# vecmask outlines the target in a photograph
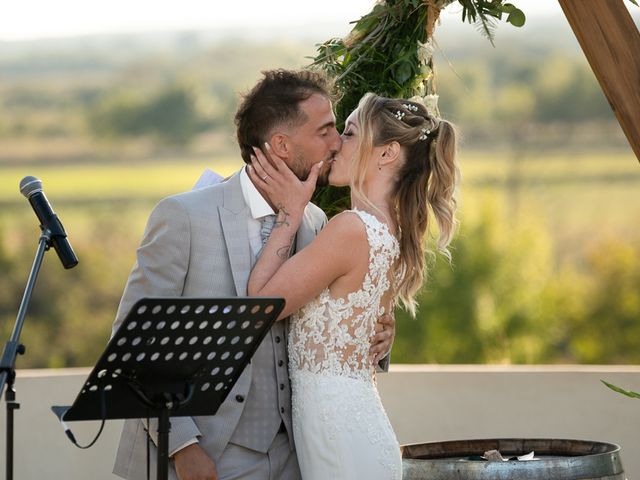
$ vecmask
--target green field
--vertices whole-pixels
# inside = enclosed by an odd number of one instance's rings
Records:
[[[206,167],[226,176],[239,168],[241,162],[228,158],[212,161],[205,159],[190,159],[186,161],[177,158],[173,160],[164,160],[160,162],[147,161],[129,165],[117,164],[113,165],[95,164],[78,165],[15,167],[0,168],[0,203],[11,203],[20,198],[18,184],[25,175],[34,175],[42,180],[45,191],[52,201],[58,198],[66,200],[101,199],[107,200],[117,198],[159,198],[174,193],[190,189]]]
[[[524,158],[516,163],[506,154],[468,151],[463,150],[460,155],[462,178],[460,197],[462,219],[474,216],[479,206],[490,200],[501,210],[508,222],[518,222],[522,215],[535,216],[553,232],[558,243],[573,242],[586,235],[591,236],[609,232],[618,235],[640,236],[640,228],[636,220],[640,215],[640,164],[630,152],[616,152],[597,154],[556,153]],[[231,157],[212,160],[200,157],[195,158],[140,162],[136,164],[85,164],[27,167],[0,167],[0,219],[4,224],[32,220],[30,212],[18,190],[19,181],[26,175],[34,175],[42,179],[46,194],[70,230],[73,221],[78,223],[76,228],[84,230],[85,220],[93,216],[127,212],[134,217],[136,225],[142,225],[152,205],[162,197],[191,189],[206,167],[226,176],[241,167],[241,162]]]
[[[204,157],[183,159],[164,159],[160,162],[142,161],[137,164],[81,164],[48,166],[0,167],[0,203],[10,203],[19,200],[18,186],[20,179],[27,175],[35,175],[42,180],[48,194],[65,200],[129,198],[158,198],[173,193],[190,189],[205,168],[210,168],[224,176],[231,174],[242,165],[241,161],[230,157],[212,160]],[[505,188],[516,174],[522,187],[527,190],[583,189],[598,190],[609,185],[616,185],[616,190],[633,192],[640,183],[640,165],[632,154],[624,152],[594,154],[556,153],[526,158],[515,164],[505,153],[469,152],[461,151],[460,162],[463,175],[462,188]]]

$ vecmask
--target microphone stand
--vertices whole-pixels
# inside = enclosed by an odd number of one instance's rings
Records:
[[[0,397],[6,384],[7,388],[5,395],[7,421],[6,426],[6,480],[13,480],[13,454],[14,410],[19,409],[20,405],[16,400],[16,392],[14,387],[15,377],[15,366],[17,355],[25,353],[25,347],[19,341],[27,309],[43,259],[45,251],[49,249],[51,244],[51,232],[47,229],[41,234],[35,257],[23,296],[10,340],[6,344],[0,362]]]

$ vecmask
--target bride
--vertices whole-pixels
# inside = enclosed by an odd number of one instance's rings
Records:
[[[305,207],[311,197],[322,162],[313,167],[308,179],[302,182],[266,147],[269,160],[258,149],[249,171],[252,180],[278,210],[275,226],[251,274],[248,286],[249,296],[283,296],[287,303],[279,318],[292,315],[289,343],[289,369],[292,385],[294,437],[303,480],[326,479],[400,479],[402,474],[399,446],[376,389],[375,366],[367,356],[377,317],[393,309],[398,299],[414,315],[416,306],[414,297],[424,280],[424,237],[430,229],[430,217],[434,218],[438,226],[437,247],[449,258],[448,247],[454,231],[456,203],[454,196],[458,173],[455,161],[455,133],[452,124],[429,115],[423,104],[366,94],[347,120],[342,136],[343,146],[332,165],[329,180],[332,185],[351,185],[351,209],[335,216],[310,245],[294,255],[289,256]]]

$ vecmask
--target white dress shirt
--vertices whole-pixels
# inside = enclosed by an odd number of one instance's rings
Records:
[[[262,241],[260,232],[261,228],[261,219],[266,216],[275,214],[272,208],[257,189],[250,179],[244,167],[240,173],[240,181],[242,193],[245,201],[251,212],[251,217],[248,221],[248,236],[251,249],[254,256],[257,256],[262,247]]]

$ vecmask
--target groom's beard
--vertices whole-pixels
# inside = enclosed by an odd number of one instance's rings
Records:
[[[296,154],[294,158],[294,164],[290,167],[301,181],[306,181],[313,166],[306,168],[307,164],[302,154]],[[316,187],[323,187],[329,185],[328,179],[334,157],[334,153],[330,153],[324,161],[324,163],[320,172],[316,183]]]
[[[335,152],[331,152],[324,161],[324,163],[320,172],[316,183],[316,187],[323,187],[329,185],[329,176],[333,163],[335,156]]]

